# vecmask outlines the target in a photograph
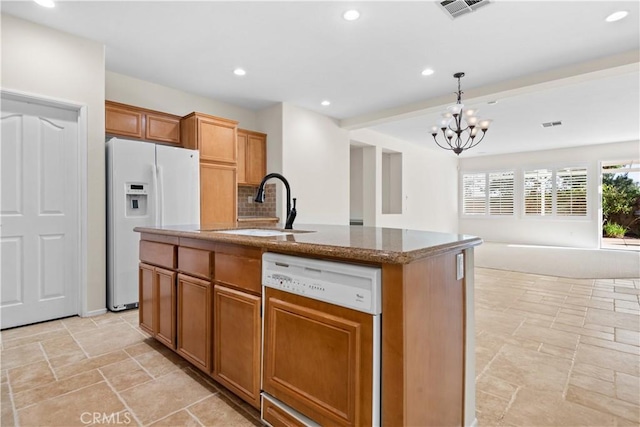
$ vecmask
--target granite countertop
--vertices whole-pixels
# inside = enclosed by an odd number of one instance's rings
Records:
[[[450,251],[479,245],[483,242],[479,237],[468,235],[401,229],[354,226],[308,224],[294,224],[295,230],[284,230],[293,233],[284,236],[263,237],[218,233],[223,230],[254,228],[269,230],[283,230],[282,224],[272,224],[243,222],[228,224],[213,224],[202,226],[189,225],[154,227],[136,227],[133,231],[179,237],[238,244],[263,248],[267,250],[319,256],[326,256],[354,260],[398,264],[404,264],[422,258]]]

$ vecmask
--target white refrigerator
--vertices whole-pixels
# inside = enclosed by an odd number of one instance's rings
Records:
[[[142,226],[189,225],[199,226],[200,210],[199,151],[191,150],[139,141],[111,138],[106,143],[107,199],[107,308],[112,311],[138,307],[138,269],[139,233],[133,231],[134,227]]]

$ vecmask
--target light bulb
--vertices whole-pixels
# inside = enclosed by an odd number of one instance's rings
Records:
[[[606,22],[615,22],[625,18],[627,15],[628,17],[628,11],[618,11],[613,13],[606,18]]]
[[[458,103],[448,107],[447,109],[451,114],[455,115],[459,114],[462,110],[464,106],[463,104],[459,103]]]
[[[454,134],[454,133],[451,129],[447,129],[446,134],[447,138],[451,138]]]
[[[348,21],[352,21],[356,20],[360,17],[360,13],[356,10],[349,10],[345,12],[344,11],[343,18]]]
[[[34,0],[35,2],[41,6],[48,8],[52,8],[55,7],[55,4],[53,0]]]
[[[486,131],[489,127],[492,121],[491,119],[484,119],[479,122],[479,126],[481,129]]]
[[[444,128],[446,128],[449,124],[451,120],[451,118],[443,118],[438,121],[440,122],[438,122],[441,129]]]
[[[467,123],[468,126],[473,126],[475,127],[478,123],[479,120],[478,117],[474,116],[469,116],[471,117],[465,117],[465,119]]]
[[[431,129],[431,133],[433,134],[437,134],[439,129],[438,126],[433,126],[429,129]]]

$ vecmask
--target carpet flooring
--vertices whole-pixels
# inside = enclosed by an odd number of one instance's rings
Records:
[[[511,244],[490,242],[486,242],[475,249],[475,263],[477,267],[570,278],[600,279],[609,278],[640,278],[640,252],[634,251],[570,248]]]

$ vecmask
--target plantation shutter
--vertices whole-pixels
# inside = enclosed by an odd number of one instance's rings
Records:
[[[470,215],[484,215],[486,212],[486,173],[480,173],[478,174],[463,174],[463,214]]]
[[[560,216],[587,216],[587,172],[586,168],[564,168],[557,170],[556,176],[556,214]]]
[[[514,215],[514,172],[499,172],[497,173],[489,173],[489,215]]]
[[[551,215],[553,211],[552,182],[552,171],[548,169],[537,169],[539,170],[525,171],[524,176],[524,215],[537,215],[539,216]]]

